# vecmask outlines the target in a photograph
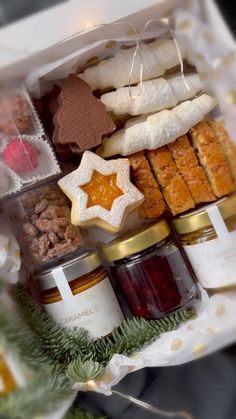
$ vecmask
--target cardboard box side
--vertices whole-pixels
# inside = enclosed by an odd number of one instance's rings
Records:
[[[87,25],[91,23],[95,25],[127,19],[131,22],[136,23],[143,15],[147,15],[147,18],[154,17],[160,17],[173,6],[174,0],[134,0],[127,2],[118,2],[114,0],[104,0],[98,3],[94,0],[89,0],[85,3],[71,0],[67,6],[63,5],[50,9],[30,18],[25,19],[0,31],[1,40],[0,53],[0,79],[12,78],[16,77],[21,78],[25,77],[25,73],[30,71],[37,66],[41,66],[45,61],[50,62],[60,58],[60,47],[57,43],[85,29]],[[80,46],[89,43],[99,35],[99,29],[97,28],[84,34],[80,34],[67,42],[67,54],[78,48],[78,41]],[[17,63],[17,68],[13,65]]]

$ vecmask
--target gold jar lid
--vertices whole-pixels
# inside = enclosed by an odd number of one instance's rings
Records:
[[[217,206],[224,220],[226,220],[235,214],[236,217],[236,192],[228,197],[218,201],[218,202],[212,204],[198,210],[193,211],[190,213],[179,217],[172,221],[176,230],[180,234],[185,234],[197,231],[207,227],[212,226],[212,224],[207,212],[206,209],[213,205]]]
[[[97,251],[85,251],[77,253],[76,251],[76,255],[71,259],[65,261],[60,264],[54,265],[46,270],[36,273],[32,276],[37,279],[39,286],[41,290],[46,290],[51,289],[57,287],[55,280],[55,276],[57,273],[57,269],[61,268],[68,282],[78,279],[84,275],[88,274],[96,269],[101,266],[102,262],[100,257]]]
[[[119,260],[144,250],[159,242],[165,238],[170,235],[170,229],[166,221],[163,219],[156,223],[151,225],[145,226],[137,230],[128,233],[123,236],[116,239],[110,243],[103,246],[102,250],[108,261],[112,262],[113,261]]]

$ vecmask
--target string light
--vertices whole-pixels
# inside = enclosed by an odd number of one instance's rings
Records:
[[[111,390],[113,395],[114,394],[115,394],[125,399],[130,401],[130,402],[135,404],[150,412],[154,413],[155,415],[164,417],[169,418],[175,418],[190,419],[194,419],[192,415],[187,412],[183,411],[176,411],[176,412],[164,410],[155,407],[150,404],[137,399],[127,394],[122,393],[116,390]]]
[[[86,21],[85,28],[85,29],[89,29],[94,27],[93,23],[88,21],[87,23]]]
[[[169,411],[158,408],[150,404],[137,399],[132,396],[129,395],[116,390],[111,389],[111,393],[116,395],[131,402],[131,403],[135,404],[144,409],[155,414],[155,415],[164,417],[169,418],[194,419],[192,415],[187,412],[183,411]],[[89,391],[96,391],[97,383],[93,380],[88,380],[84,385],[84,390]]]
[[[82,384],[82,389],[85,391],[96,391],[97,384],[96,383],[94,380],[88,380],[88,381]],[[78,389],[76,384],[75,383],[75,388]]]
[[[174,32],[169,25],[169,21],[166,17],[162,19],[151,19],[146,22],[136,41],[136,45],[132,60],[130,72],[129,77],[129,83],[128,85],[130,98],[134,101],[141,95],[143,87],[143,72],[144,68],[143,64],[142,53],[140,46],[140,41],[141,43],[142,36],[147,29],[151,24],[156,23],[160,26],[165,28],[166,30],[171,36],[174,42],[180,66],[180,75],[187,90],[189,91],[190,87],[185,77],[183,61],[180,48],[177,40],[175,36]],[[131,88],[132,80],[132,75],[134,70],[135,60],[138,54],[140,61],[140,75],[139,90],[137,94],[135,95],[132,94],[132,86]],[[134,27],[136,35],[137,35],[137,31]]]
[[[176,37],[174,31],[170,28],[169,24],[169,20],[166,18],[162,18],[164,19],[151,19],[145,23],[145,24],[142,30],[141,34],[145,32],[145,31],[151,24],[156,23],[160,26],[164,27],[169,34],[170,34],[174,42],[176,49],[177,55],[179,60],[180,68],[180,75],[187,90],[189,91],[190,87],[185,77],[183,61],[181,51]]]

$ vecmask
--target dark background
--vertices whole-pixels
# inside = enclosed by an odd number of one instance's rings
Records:
[[[148,368],[128,375],[116,388],[121,391],[165,409],[174,410],[186,410],[194,415],[194,419],[236,419],[236,345],[232,347],[191,363],[177,367],[159,368]],[[151,419],[155,416],[115,396],[109,397],[93,393],[79,393],[76,404],[98,415],[107,415],[109,419]],[[0,26],[37,12],[38,11],[62,2],[64,0],[0,0]],[[222,13],[235,36],[236,36],[236,2],[221,0],[216,0]]]
[[[0,0],[0,26],[2,26],[20,19],[24,17],[28,16],[44,9],[60,3],[65,2],[65,0]]]
[[[215,0],[229,26],[235,37],[236,37],[236,2],[227,0]],[[209,1],[207,0],[199,0],[202,1]]]

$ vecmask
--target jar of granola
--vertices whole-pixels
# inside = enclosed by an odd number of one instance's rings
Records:
[[[26,265],[29,270],[39,269],[41,265],[59,259],[63,256],[80,248],[83,243],[80,234],[79,229],[71,224],[70,219],[70,210],[69,203],[66,197],[60,189],[55,181],[42,184],[34,189],[26,191],[8,201],[5,206],[5,213],[12,229],[16,236]]]

